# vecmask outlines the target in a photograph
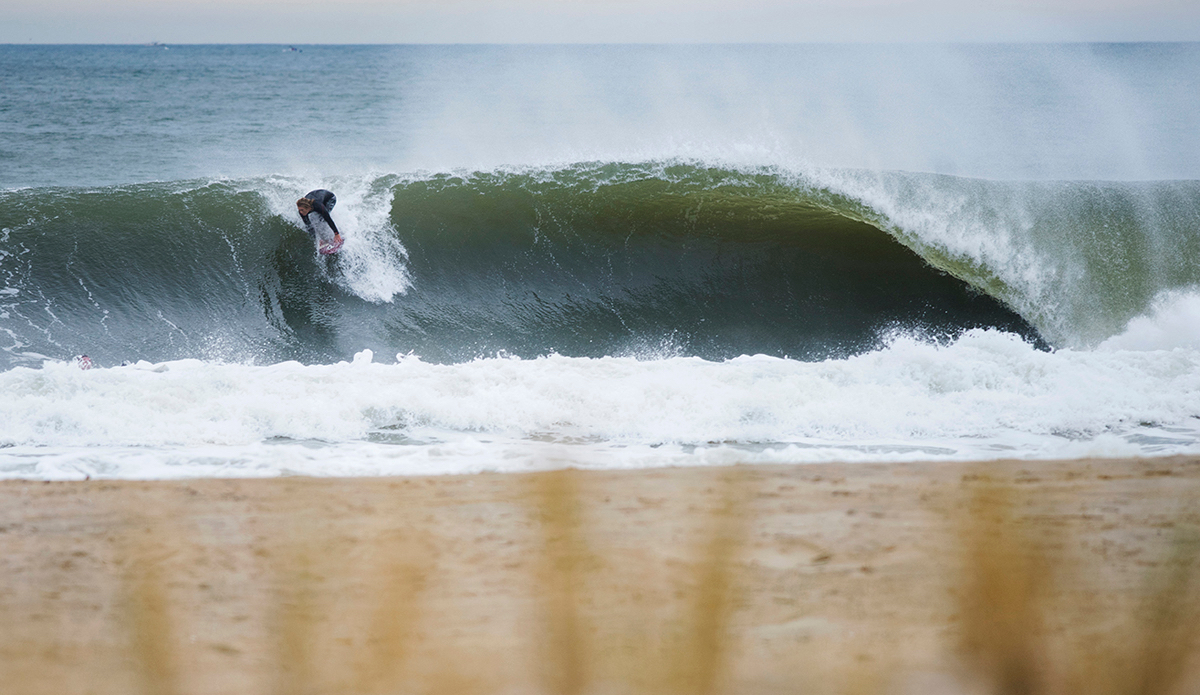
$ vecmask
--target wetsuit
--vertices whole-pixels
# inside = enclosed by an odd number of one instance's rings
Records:
[[[312,211],[317,213],[329,226],[335,235],[341,236],[329,213],[336,204],[336,197],[332,192],[322,189],[318,189],[308,193],[304,197],[312,201]],[[316,233],[307,215],[301,215],[310,236],[315,237]]]

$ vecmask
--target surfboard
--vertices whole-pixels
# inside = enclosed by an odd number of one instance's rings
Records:
[[[318,252],[323,255],[329,255],[336,254],[343,245],[344,239],[339,237],[338,239],[328,241],[322,240],[319,245]]]

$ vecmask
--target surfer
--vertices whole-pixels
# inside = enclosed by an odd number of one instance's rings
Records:
[[[334,234],[333,241],[329,243],[322,241],[321,247],[339,248],[342,244],[342,239],[336,225],[329,214],[336,204],[336,197],[332,192],[322,189],[315,189],[296,201],[298,211],[310,236],[316,240],[316,232],[309,218],[310,213],[316,212],[328,225]]]

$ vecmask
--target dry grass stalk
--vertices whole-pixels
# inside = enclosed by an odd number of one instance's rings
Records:
[[[556,695],[575,695],[584,691],[589,678],[587,658],[589,648],[585,635],[587,631],[580,609],[580,593],[583,589],[585,564],[588,554],[581,532],[581,507],[577,487],[578,470],[566,469],[534,475],[533,480],[539,508],[544,547],[537,583],[542,599],[545,624],[543,681],[546,692]]]
[[[274,619],[271,628],[276,661],[274,691],[278,695],[312,695],[320,692],[316,662],[317,605],[319,577],[314,554],[316,550],[310,533],[298,533],[289,546],[284,546],[274,574],[275,588]],[[301,524],[299,531],[310,531],[306,524]]]
[[[1142,631],[1141,672],[1128,692],[1132,695],[1162,695],[1175,692],[1185,679],[1188,661],[1200,643],[1200,583],[1197,577],[1198,563],[1200,556],[1200,535],[1195,528],[1185,528],[1175,539],[1173,550],[1164,565],[1161,578],[1152,577],[1145,623]]]
[[[721,477],[722,503],[706,520],[707,524],[696,552],[698,563],[689,580],[694,580],[682,620],[683,633],[666,657],[667,678],[660,692],[681,695],[711,695],[718,687],[732,646],[729,625],[734,606],[735,579],[733,573],[739,543],[744,536],[744,507],[745,487],[743,471],[736,468]]]
[[[355,666],[354,692],[363,695],[380,695],[403,692],[405,681],[404,669],[419,621],[421,601],[430,562],[421,545],[408,534],[399,530],[379,536],[372,548],[368,588],[377,598],[367,628],[364,654]]]
[[[1200,642],[1200,536],[1195,528],[1184,528],[1176,533],[1166,558],[1148,571],[1140,602],[1117,643],[1097,654],[1079,655],[1072,684],[1072,695],[1167,695],[1182,693],[1190,675],[1188,669]]]
[[[1052,642],[1046,619],[1061,612],[1086,616],[1095,609],[1078,603],[1082,594],[1050,590],[1054,579],[1080,581],[1079,573],[1090,569],[1059,554],[1052,569],[1048,551],[1028,537],[1014,508],[1033,500],[1028,492],[1020,493],[1014,487],[986,482],[974,488],[969,517],[958,524],[965,559],[960,608],[964,652],[987,691],[1004,695],[1167,695],[1181,693],[1200,642],[1200,535],[1190,528],[1178,533],[1164,562],[1153,563],[1140,595],[1123,597],[1131,612],[1123,627],[1104,644],[1089,643],[1078,635],[1058,635]],[[1100,624],[1112,615],[1095,615],[1093,621]]]
[[[1177,691],[1184,681],[1189,660],[1197,647],[1200,630],[1200,608],[1198,604],[1197,559],[1200,554],[1200,538],[1195,529],[1186,529],[1176,536],[1172,551],[1158,576],[1150,578],[1138,653],[1136,665],[1131,671],[1129,695],[1166,695]]]
[[[131,637],[131,654],[145,695],[172,695],[180,691],[179,672],[179,657],[177,653],[163,564],[162,537],[170,541],[172,530],[160,528],[161,520],[142,520],[134,524],[122,544],[126,568],[124,578],[126,608],[124,615]]]
[[[962,628],[962,647],[970,664],[997,695],[1031,695],[1047,691],[1046,646],[1044,642],[1043,618],[1051,569],[1042,550],[1028,537],[1013,510],[1013,490],[1001,485],[985,483],[975,487],[969,506],[969,517],[961,521],[958,529],[965,556],[965,575],[960,596],[959,612]]]
[[[593,680],[599,673],[616,674],[622,681],[606,686],[624,692],[642,690],[659,695],[708,695],[717,691],[731,644],[728,627],[734,604],[735,579],[733,569],[745,519],[742,510],[744,492],[743,475],[737,470],[722,476],[723,499],[721,505],[704,519],[692,557],[675,583],[679,588],[675,617],[665,625],[653,624],[655,610],[635,617],[626,634],[617,636],[617,644],[627,648],[601,649],[591,635],[597,631],[582,610],[582,606],[596,604],[605,609],[605,598],[598,589],[612,578],[600,575],[602,565],[589,549],[584,536],[583,504],[579,486],[583,473],[568,469],[533,476],[544,545],[537,582],[545,623],[545,646],[542,661],[544,691],[556,695],[571,695],[601,686]],[[643,568],[643,577],[656,576],[654,568]]]

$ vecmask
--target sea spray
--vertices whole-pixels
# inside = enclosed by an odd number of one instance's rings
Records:
[[[1026,457],[1184,453],[1200,451],[1200,354],[1193,352],[1043,352],[1004,332],[976,331],[944,347],[900,338],[884,349],[851,358],[813,363],[759,355],[713,363],[690,356],[648,361],[626,358],[490,358],[443,366],[400,354],[394,364],[380,363],[366,350],[347,363],[307,366],[293,362],[261,367],[190,360],[83,371],[65,362],[34,369],[19,367],[0,374],[0,389],[9,396],[0,405],[0,470],[6,475],[154,477],[186,475],[270,475],[288,471],[325,474],[441,473],[540,468],[549,458],[566,456],[581,466],[628,467],[762,461]]]

